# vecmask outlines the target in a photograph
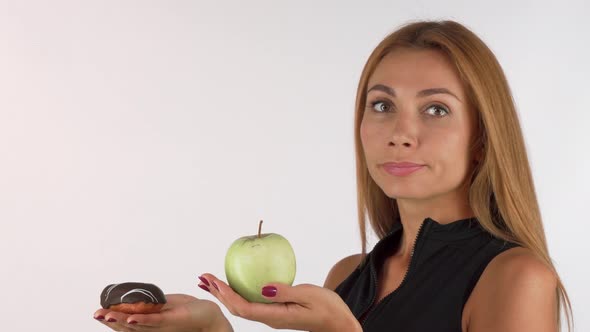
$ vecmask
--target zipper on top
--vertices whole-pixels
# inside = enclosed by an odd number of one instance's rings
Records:
[[[414,253],[417,243],[420,238],[423,229],[426,222],[426,219],[420,226],[415,240],[414,241],[410,257],[410,262],[402,280],[400,284],[396,289],[389,293],[385,296],[374,306],[373,305],[378,292],[378,283],[376,274],[371,273],[372,280],[377,290],[371,300],[371,302],[368,308],[369,311],[365,310],[360,316],[361,317],[366,314],[366,315],[360,322],[363,328],[367,320],[374,310],[376,308],[386,299],[388,298],[403,286],[409,273],[414,261],[413,259]]]

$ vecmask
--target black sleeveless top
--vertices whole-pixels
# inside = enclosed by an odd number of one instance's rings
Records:
[[[377,243],[367,257],[368,261],[363,267],[357,267],[335,290],[349,307],[354,315],[361,323],[364,332],[461,332],[463,308],[476,283],[489,262],[501,252],[520,245],[495,238],[482,228],[476,218],[472,217],[445,224],[441,224],[430,218],[426,218],[420,227],[413,249],[410,264],[405,276],[399,287],[378,303],[374,303],[377,295],[377,277],[385,258],[391,255],[398,246],[403,230],[401,223],[396,223],[388,234]]]

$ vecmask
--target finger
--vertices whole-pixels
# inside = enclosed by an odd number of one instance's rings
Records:
[[[201,276],[202,282],[206,282],[210,284],[210,290],[211,294],[215,296],[233,315],[245,318],[249,315],[247,307],[248,307],[248,303],[246,300],[236,293],[224,282],[217,278],[213,274],[205,273]]]
[[[201,281],[198,284],[199,287],[208,292],[212,294],[213,294],[212,291],[216,291],[217,295],[219,292],[218,285],[214,284],[213,280],[220,280],[213,275],[208,273],[204,273],[197,278]]]
[[[310,284],[302,284],[294,286],[282,283],[270,283],[265,285],[261,289],[261,293],[263,297],[273,302],[280,303],[296,303],[303,306],[308,307],[310,299],[314,298],[315,291],[323,291],[314,289],[320,287]]]
[[[147,314],[134,314],[129,316],[126,320],[127,324],[138,326],[147,327],[155,327],[162,326],[166,324],[166,311],[161,313]]]
[[[115,331],[122,332],[136,332],[140,331],[141,327],[138,327],[134,325],[128,324],[123,320],[123,321],[114,321],[113,317],[109,318],[111,321],[110,323],[107,318],[107,320],[102,320],[101,323],[102,323],[111,329]]]
[[[305,330],[305,326],[300,325],[305,320],[309,310],[302,306],[296,303],[260,303],[250,302],[246,300],[234,291],[229,285],[213,276],[204,274],[210,280],[212,286],[216,285],[218,289],[212,287],[211,293],[215,296],[224,304],[233,315],[246,319],[263,323],[275,329],[290,329]]]
[[[121,332],[143,332],[141,331],[129,326],[130,325],[124,325],[116,323],[113,323],[103,322],[107,327],[114,331]]]
[[[179,306],[175,307],[170,307],[158,313],[144,314],[135,314],[131,315],[127,318],[127,322],[129,323],[136,322],[132,324],[143,329],[150,328],[148,329],[170,326],[187,319],[187,313],[183,306]],[[205,301],[193,298],[194,303],[201,303],[205,304],[209,302],[213,305],[218,306],[210,301]],[[203,310],[204,306],[198,306]]]
[[[250,302],[246,300],[238,294],[228,285],[211,274],[206,273],[201,275],[208,280],[212,286],[210,292],[224,304],[232,314],[246,319],[258,321],[270,325],[269,322],[278,317],[284,317],[287,313],[287,306],[281,303],[273,303],[267,304]]]
[[[98,309],[93,315],[94,319],[101,321],[105,319],[106,314],[108,314],[109,310],[107,309]]]
[[[124,313],[113,311],[109,311],[105,316],[105,322],[121,324],[121,323],[126,324],[126,320],[129,315]]]

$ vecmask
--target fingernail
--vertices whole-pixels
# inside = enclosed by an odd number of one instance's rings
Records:
[[[209,288],[207,286],[199,284],[198,286],[204,290],[208,292],[210,292]]]
[[[215,282],[213,281],[212,282],[213,286],[218,292],[219,290],[219,289]]]
[[[94,317],[95,319],[101,321],[99,320],[104,320],[105,317],[101,315]]]
[[[262,295],[269,297],[273,297],[276,296],[277,292],[277,291],[276,287],[272,286],[265,286],[267,287],[263,287],[262,291]]]
[[[209,281],[208,283],[207,279],[204,278],[200,276],[198,277],[206,286],[210,286]]]
[[[137,324],[137,321],[133,320],[129,322],[128,323],[128,324],[132,324],[133,326],[133,324]]]
[[[106,321],[111,322],[116,322],[116,319],[112,318],[110,318]]]

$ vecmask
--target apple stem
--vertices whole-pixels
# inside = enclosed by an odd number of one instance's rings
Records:
[[[261,229],[263,221],[264,220],[260,220],[258,230],[258,238],[262,237],[261,236]]]

